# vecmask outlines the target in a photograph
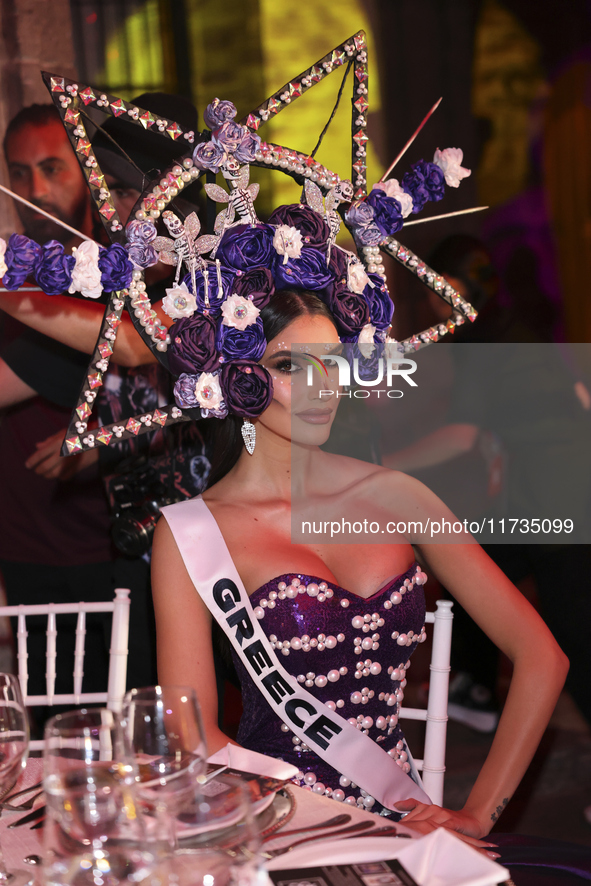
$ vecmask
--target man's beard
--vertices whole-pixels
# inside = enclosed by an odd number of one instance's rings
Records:
[[[33,210],[23,206],[19,212],[25,235],[38,243],[43,244],[50,240],[56,240],[64,245],[73,238],[73,233]],[[66,218],[55,205],[43,203],[39,205],[44,211],[77,229],[81,227],[84,217],[85,207],[82,203],[70,217]]]

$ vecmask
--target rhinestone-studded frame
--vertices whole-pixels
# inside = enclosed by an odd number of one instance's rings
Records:
[[[137,332],[166,368],[167,328],[160,322],[143,285],[143,271],[135,271],[130,288],[111,295],[105,311],[99,337],[62,448],[64,456],[150,432],[158,427],[191,420],[191,416],[174,404],[87,433],[88,423],[97,394],[108,368],[123,308],[127,308]],[[60,114],[70,142],[82,169],[102,223],[112,242],[125,243],[125,233],[86,130],[83,112],[88,106],[115,117],[126,116],[129,122],[176,141],[183,140],[192,145],[197,134],[183,129],[177,122],[156,115],[120,98],[58,75],[43,72],[43,79]],[[242,119],[241,123],[255,132],[266,122],[335,70],[353,61],[352,129],[352,178],[356,200],[367,194],[367,133],[368,85],[367,46],[364,32],[360,31],[290,81]],[[477,312],[445,280],[394,238],[387,238],[377,249],[393,257],[449,304],[454,310],[453,318],[400,342],[405,352],[413,352],[452,331],[466,319],[474,320]],[[183,188],[197,180],[203,173],[192,164],[192,149],[149,183],[133,209],[131,217],[155,222]],[[308,177],[326,193],[342,179],[311,156],[283,146],[262,142],[252,165],[277,168],[301,183]],[[361,258],[367,265],[369,257],[362,250]]]

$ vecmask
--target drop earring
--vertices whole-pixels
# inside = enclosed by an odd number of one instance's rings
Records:
[[[256,429],[254,424],[247,419],[244,419],[241,431],[246,449],[251,456],[254,452],[256,441]]]

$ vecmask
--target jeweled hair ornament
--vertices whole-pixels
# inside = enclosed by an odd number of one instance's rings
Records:
[[[442,200],[446,186],[455,187],[471,172],[462,166],[462,151],[455,147],[436,151],[432,162],[416,162],[398,180],[387,177],[437,106],[433,107],[382,179],[367,193],[366,164],[368,91],[367,48],[362,30],[277,91],[239,122],[233,102],[214,99],[203,114],[207,129],[199,134],[124,100],[53,74],[43,75],[80,164],[112,245],[107,249],[87,240],[69,257],[55,240],[41,246],[21,235],[11,235],[7,247],[0,241],[0,271],[5,264],[4,287],[16,290],[31,275],[46,293],[77,292],[94,299],[104,291],[110,292],[97,345],[62,450],[65,455],[100,446],[181,421],[237,415],[248,425],[268,407],[273,395],[272,378],[259,362],[267,347],[260,313],[277,289],[303,289],[315,292],[331,310],[342,343],[363,346],[360,359],[367,357],[375,344],[384,343],[409,354],[477,316],[473,308],[442,278],[395,238],[410,216],[421,212],[428,202]],[[348,74],[353,70],[351,179],[342,179],[315,159],[329,121],[311,155],[262,141],[258,131],[264,123],[341,66],[346,68],[335,109],[340,101]],[[124,229],[87,133],[88,109],[99,110],[187,147],[187,152],[145,187]],[[99,387],[103,384],[124,306],[144,341],[175,377],[175,403],[88,433],[88,424]],[[394,308],[386,284],[382,251],[396,259],[452,306],[452,318],[400,343],[388,337]],[[303,187],[301,203],[277,207],[265,224],[258,219],[255,206],[259,185],[248,181],[251,166],[271,166],[293,177]],[[202,232],[197,214],[175,211],[175,198],[205,173],[207,198],[222,207],[210,232]],[[173,322],[168,329],[157,317],[145,287],[144,271],[161,260],[176,270],[161,307]],[[342,249],[336,242],[342,219],[353,236],[360,255]],[[221,172],[226,188],[212,181]]]

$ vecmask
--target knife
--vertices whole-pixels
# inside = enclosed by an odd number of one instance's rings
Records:
[[[12,823],[7,826],[7,829],[10,829],[35,822],[40,818],[44,817],[46,812],[46,807],[44,804],[23,817]]]

